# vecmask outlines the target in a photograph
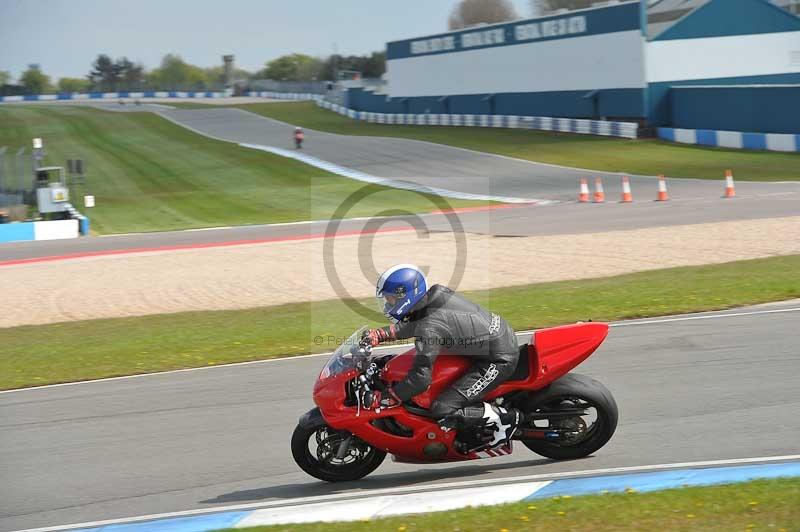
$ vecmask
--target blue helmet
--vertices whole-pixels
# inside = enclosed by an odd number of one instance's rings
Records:
[[[402,321],[412,309],[425,295],[428,289],[426,278],[419,268],[410,264],[401,264],[393,267],[384,272],[378,279],[376,287],[376,295],[386,316],[396,321]]]

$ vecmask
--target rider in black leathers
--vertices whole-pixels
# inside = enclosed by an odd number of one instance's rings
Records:
[[[444,286],[435,285],[428,289],[424,297],[412,307],[404,321],[378,329],[369,330],[365,335],[373,345],[385,341],[415,337],[416,352],[412,366],[404,380],[391,386],[383,400],[384,405],[404,402],[421,393],[430,385],[433,365],[442,347],[452,354],[464,355],[473,361],[472,367],[449,388],[440,394],[433,402],[431,412],[444,428],[493,427],[494,431],[489,447],[507,442],[524,419],[521,411],[514,409],[505,409],[479,400],[510,377],[515,370],[519,357],[519,349],[513,330],[503,318],[462,297]]]

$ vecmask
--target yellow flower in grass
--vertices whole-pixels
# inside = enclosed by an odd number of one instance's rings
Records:
[[[406,530],[406,526],[404,525],[400,525],[397,530],[400,532],[402,532]]]
[[[528,508],[530,510],[535,510],[538,508],[534,505],[529,505]]]
[[[690,513],[685,516],[689,519],[695,518],[695,515]]]
[[[526,515],[523,515],[518,518],[523,521],[528,521],[529,519],[530,518]]]
[[[747,504],[749,504],[749,506],[754,507],[758,505],[760,503],[757,501],[751,501]]]
[[[565,516],[566,514],[567,513],[563,511],[560,511],[556,513],[561,516]]]

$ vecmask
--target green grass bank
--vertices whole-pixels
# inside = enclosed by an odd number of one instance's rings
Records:
[[[606,532],[661,531],[667,532],[690,531],[718,532],[745,531],[796,532],[800,521],[800,478],[784,478],[716,486],[676,489],[644,493],[609,494],[545,499],[506,505],[486,506],[426,514],[410,515],[356,522],[268,526],[237,529],[252,532],[309,532],[323,529],[330,532],[410,532],[423,531],[516,532],[525,530]]]
[[[149,112],[112,112],[76,106],[0,106],[0,147],[7,146],[12,154],[20,147],[30,148],[31,138],[38,137],[45,139],[46,165],[64,165],[67,158],[84,158],[87,162],[88,174],[85,186],[77,185],[72,191],[74,204],[81,206],[80,197],[87,193],[96,196],[97,206],[86,211],[97,234],[157,231],[222,226],[287,222],[330,217],[347,196],[361,188],[363,184],[290,159],[201,136]],[[428,212],[439,208],[422,194],[383,188],[384,193],[377,193],[357,204],[347,216],[369,216],[401,205],[409,212]],[[480,204],[474,201],[448,200],[448,204],[459,207]]]
[[[190,312],[126,318],[94,320],[0,329],[0,389],[6,389],[255,360],[278,356],[332,351],[336,346],[324,339],[329,335],[344,337],[367,320],[340,300],[229,311]],[[674,268],[604,278],[537,284],[467,293],[473,299],[507,318],[516,330],[531,329],[589,319],[606,321],[728,308],[800,297],[800,255],[795,255],[706,266]],[[362,303],[374,309],[374,300]]]

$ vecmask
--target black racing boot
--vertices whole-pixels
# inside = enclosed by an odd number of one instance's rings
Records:
[[[506,408],[488,403],[484,403],[484,419],[486,419],[486,427],[493,429],[492,439],[489,445],[490,449],[501,445],[508,444],[517,430],[524,422],[524,415],[522,411],[514,408]]]

